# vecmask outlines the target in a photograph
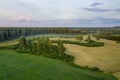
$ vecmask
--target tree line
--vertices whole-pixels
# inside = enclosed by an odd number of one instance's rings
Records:
[[[34,39],[32,39],[26,40],[26,38],[22,36],[19,38],[19,44],[16,45],[18,46],[14,48],[15,51],[19,53],[27,53],[35,55],[41,55],[47,57],[53,58],[56,59],[60,59],[66,61],[73,61],[74,57],[69,55],[65,54],[65,47],[63,45],[62,41],[60,39],[58,40],[56,45],[53,45],[51,41],[50,41],[48,37],[40,37],[42,38],[38,37]]]
[[[12,39],[19,38],[21,36],[29,36],[33,35],[46,34],[84,34],[88,33],[84,30],[80,30],[82,29],[75,30],[71,28],[42,28],[34,27],[36,28],[28,27],[22,28],[24,27],[20,28],[21,27],[15,28],[11,28],[7,27],[9,28],[0,28],[0,41],[11,40]]]
[[[101,31],[100,32],[99,37],[106,39],[117,41],[120,41],[120,30],[103,30]]]

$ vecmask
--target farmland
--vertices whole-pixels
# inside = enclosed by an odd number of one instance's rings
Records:
[[[119,65],[120,67],[119,63],[120,59],[119,56],[120,58],[119,50],[120,52],[119,46],[120,48],[120,44],[118,44],[114,41],[113,41],[102,39],[99,41],[92,37],[93,40],[100,42],[104,42],[105,44],[104,46],[100,47],[89,47],[81,46],[73,44],[64,44],[64,45],[66,49],[66,53],[74,56],[75,58],[74,63],[77,65],[82,66],[97,67],[99,68],[106,73],[111,73],[117,77],[119,78],[119,72],[120,70]],[[77,41],[75,37],[74,39],[75,36],[72,35],[72,36],[68,38],[68,35],[66,39],[66,36],[62,37],[62,39],[60,35],[56,35],[54,38],[54,35],[45,35],[51,37],[50,40],[56,40],[60,39],[62,40]],[[17,56],[19,60],[19,55],[20,57],[23,56],[28,56],[32,57],[31,55],[24,55],[16,54],[15,52],[11,51],[6,51],[0,50],[1,51],[0,53],[3,53],[0,55],[5,57],[4,54],[7,55],[11,55],[9,54],[16,55],[17,55]],[[12,40],[14,41],[8,41],[0,43],[0,46],[6,46],[7,44],[12,45],[18,43],[17,40]],[[65,64],[65,63],[57,61],[61,66],[62,63],[62,67],[64,65],[71,67],[70,66]],[[26,38],[29,39],[30,39],[34,37],[34,38],[40,36],[40,35],[36,36],[31,36]],[[79,80],[79,76],[72,76],[74,77]],[[44,58],[41,56],[39,56],[40,58],[39,57],[38,61],[41,61],[41,57]],[[83,80],[87,80],[91,79],[94,80],[93,78],[89,79],[91,78],[87,78]],[[15,62],[9,64],[11,67],[11,64],[15,63],[17,62]],[[72,74],[67,71],[68,73],[65,74]],[[86,36],[84,36],[84,39],[87,39],[86,38]],[[58,68],[58,64],[55,63],[57,66]],[[35,57],[37,56],[33,56],[33,59]],[[29,68],[29,65],[26,65],[26,67],[28,66]],[[39,66],[38,64],[40,63],[37,63],[38,67]],[[81,41],[85,43],[85,41]],[[28,76],[27,72],[26,75]],[[24,57],[25,59],[27,58],[25,57]],[[32,58],[31,62],[33,60]],[[73,73],[76,74],[76,73],[77,72]],[[52,80],[54,80],[53,77]],[[27,62],[26,60],[26,62],[25,65]],[[49,61],[44,61],[47,62]],[[46,80],[48,79],[47,77]],[[69,77],[68,79],[70,80]],[[45,59],[47,59],[46,57]],[[5,62],[1,62],[3,63]],[[5,64],[1,64],[3,65]],[[16,63],[15,65],[17,65]],[[48,65],[50,65],[49,63]],[[71,68],[73,68],[72,66]],[[75,67],[74,69],[76,69]],[[87,71],[86,69],[85,71]],[[72,72],[74,72],[73,70]],[[35,77],[37,77],[36,75]],[[26,79],[28,79],[27,77]],[[112,78],[111,80],[113,80]]]

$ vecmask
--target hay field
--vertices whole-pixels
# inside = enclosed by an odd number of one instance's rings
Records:
[[[110,72],[114,75],[118,77],[119,79],[120,80],[120,44],[118,44],[114,41],[102,39],[100,41],[105,43],[105,46],[101,47],[87,47],[71,44],[64,44],[64,45],[66,48],[66,53],[74,56],[75,58],[74,63],[78,65],[83,66],[95,67],[95,66],[99,68],[104,71],[109,72]],[[57,36],[55,37],[50,38],[50,40],[57,40],[59,39],[64,40],[77,41],[79,41],[75,39],[77,38],[61,38]],[[11,45],[18,43],[15,39],[14,41],[8,41],[0,43],[0,46]],[[84,38],[85,40],[87,36],[84,36]],[[96,39],[92,37],[93,40],[97,40]],[[84,42],[86,41],[81,41]]]
[[[116,76],[119,77],[120,80],[120,44],[118,44],[114,41],[102,39],[100,41],[105,43],[105,46],[101,47],[86,47],[77,45],[69,44],[64,44],[64,45],[66,48],[66,53],[74,56],[75,58],[74,63],[81,66],[97,67],[104,71],[109,72],[110,72]],[[93,40],[97,40],[96,39],[92,37]],[[86,38],[86,36],[83,37]]]
[[[66,53],[74,56],[75,58],[74,63],[78,65],[82,66],[97,67],[104,71],[109,72],[110,72],[114,75],[118,77],[120,80],[120,44],[118,44],[114,41],[103,39],[99,40],[99,41],[97,40],[93,37],[92,38],[92,39],[99,42],[100,41],[100,42],[104,42],[105,44],[105,46],[99,47],[87,47],[71,44],[64,44],[64,45],[66,48]],[[77,41],[75,38],[62,38],[56,37],[58,38],[52,38],[49,40],[56,40],[60,39],[62,40]],[[84,40],[88,37],[86,36],[84,36]],[[81,41],[84,42],[85,42],[85,41]]]
[[[0,47],[3,46],[8,46],[13,45],[18,43],[18,41],[16,40],[9,40],[11,41],[0,42]]]
[[[57,39],[64,40],[75,41],[79,41],[75,39],[77,38],[64,38],[56,37],[54,38],[50,38],[50,40],[59,40]]]

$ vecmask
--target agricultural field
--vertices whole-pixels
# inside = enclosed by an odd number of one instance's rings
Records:
[[[105,44],[104,46],[100,47],[88,47],[72,44],[64,44],[64,45],[66,49],[66,54],[73,55],[75,58],[74,63],[77,65],[82,66],[97,67],[101,70],[105,72],[104,73],[94,72],[89,71],[78,68],[73,67],[66,64],[65,62],[57,60],[46,58],[45,58],[41,56],[34,56],[26,54],[17,54],[16,52],[9,50],[6,51],[0,50],[1,62],[1,70],[6,70],[6,72],[5,71],[3,75],[1,72],[1,79],[6,79],[6,76],[8,76],[9,80],[14,80],[19,79],[17,80],[26,79],[26,80],[30,79],[34,80],[35,79],[54,80],[58,79],[57,76],[61,80],[63,79],[63,75],[61,78],[60,74],[64,74],[64,79],[67,80],[73,80],[71,79],[80,80],[78,79],[85,80],[94,80],[98,79],[103,80],[103,78],[107,78],[104,80],[116,80],[115,78],[107,74],[112,74],[118,78],[119,78],[120,70],[119,64],[120,62],[120,53],[119,55],[120,49],[119,50],[120,44],[118,44],[114,41],[113,41],[102,39],[99,41],[92,37],[93,40],[100,42],[104,42]],[[65,35],[67,36],[55,35],[55,36],[51,34],[52,35],[43,35],[51,38],[49,39],[51,40],[59,40],[57,39],[73,41],[78,41],[75,37],[75,35]],[[15,40],[3,42],[0,43],[0,46],[6,46],[7,44],[12,45],[19,43],[17,39]],[[28,39],[33,39],[31,38],[41,37],[41,35],[36,35],[38,36],[30,36],[26,38]],[[9,67],[13,67],[13,71],[11,68],[12,73],[7,73],[9,71]],[[84,36],[84,40],[81,42],[85,43],[85,41],[84,41],[87,37],[88,36]],[[22,73],[24,73],[21,77],[16,75]],[[18,70],[20,72],[15,72],[14,69],[14,68]],[[48,77],[44,77],[43,75],[48,75]],[[39,74],[37,73],[41,72],[44,74]],[[25,63],[20,63],[21,62],[21,60]],[[55,73],[57,74],[53,76],[53,74]],[[14,76],[10,76],[10,74],[12,75]],[[47,70],[47,72],[44,71]],[[70,74],[69,75],[69,76],[66,75]],[[6,59],[5,61],[3,60]],[[3,64],[6,63],[8,64]],[[19,63],[21,64],[20,66]],[[30,76],[32,77],[27,77]],[[51,78],[52,75],[53,77]],[[21,68],[22,66],[22,70]],[[30,67],[30,71],[29,69]],[[87,74],[87,78],[86,76]],[[29,62],[31,63],[28,63]],[[25,71],[27,72],[24,72]],[[17,77],[14,77],[15,76]],[[22,78],[23,77],[25,78]]]
[[[70,44],[65,44],[64,46],[67,48],[66,53],[74,56],[75,58],[74,63],[78,65],[84,66],[88,66],[93,67],[95,66],[99,68],[104,71],[109,72],[110,72],[114,75],[118,77],[120,80],[120,44],[118,44],[114,41],[102,39],[100,41],[104,42],[106,44],[102,47],[87,47],[81,46]],[[93,38],[91,39],[95,40],[97,39]],[[85,36],[84,36],[85,38],[87,37]]]
[[[93,40],[100,42],[104,42],[105,44],[104,46],[100,47],[86,47],[73,44],[64,44],[64,45],[66,48],[66,53],[74,56],[75,58],[74,63],[78,65],[82,66],[97,67],[106,72],[109,72],[116,76],[120,79],[120,63],[119,65],[120,61],[120,44],[116,43],[116,41],[108,40],[104,39],[96,40],[96,38],[92,37],[92,41]],[[77,41],[76,38],[63,38],[57,37],[55,38],[51,38],[51,40],[56,40],[60,39],[62,40]],[[84,40],[82,42],[86,42],[84,41],[87,37],[87,36],[84,36]]]
[[[0,0],[0,80],[120,80],[120,0]]]

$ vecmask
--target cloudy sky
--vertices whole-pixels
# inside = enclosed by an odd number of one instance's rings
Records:
[[[120,0],[0,0],[0,26],[11,27],[20,27],[18,26],[25,27],[29,26],[34,27],[32,26],[39,27],[99,27],[112,26],[116,26],[120,25]]]

